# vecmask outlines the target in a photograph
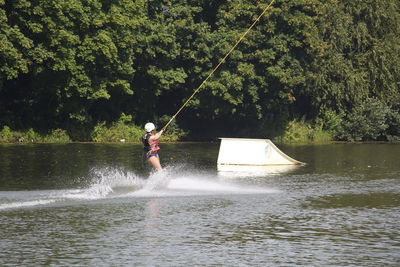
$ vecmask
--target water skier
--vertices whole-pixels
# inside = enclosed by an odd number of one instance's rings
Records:
[[[160,159],[158,154],[158,150],[160,150],[160,148],[158,144],[158,140],[161,136],[163,134],[163,130],[157,133],[154,133],[155,127],[154,123],[149,122],[147,123],[146,123],[144,128],[146,132],[143,136],[142,139],[144,146],[145,157],[154,169],[158,171],[162,170],[161,164],[160,163]]]

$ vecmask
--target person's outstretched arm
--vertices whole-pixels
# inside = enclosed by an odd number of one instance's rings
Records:
[[[163,134],[163,130],[161,130],[161,131],[150,137],[149,140],[158,140],[161,136]]]

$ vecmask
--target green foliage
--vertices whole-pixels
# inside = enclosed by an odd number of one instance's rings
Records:
[[[283,136],[283,141],[284,143],[297,142],[305,142],[309,141],[311,134],[311,126],[307,124],[303,121],[292,121],[287,124],[284,135]]]
[[[161,116],[174,114],[199,85],[268,3],[245,0],[218,1],[160,0],[58,0],[36,1],[14,0],[0,2],[0,124],[30,135],[23,138],[39,140],[43,136],[35,134],[58,129],[66,130],[72,140],[134,141],[139,132],[135,127],[151,120],[163,124],[169,120]],[[393,140],[400,136],[398,122],[400,95],[400,2],[396,0],[312,0],[277,0],[270,9],[179,116],[176,125],[172,124],[165,135],[165,140],[176,140],[185,135],[192,137],[239,135],[255,136],[271,126],[276,134],[286,130],[288,140],[305,140],[328,139],[328,134],[344,140],[361,140],[383,138]],[[363,106],[364,99],[374,98],[390,109],[383,118]],[[4,130],[4,139],[19,139]],[[135,120],[123,121],[121,114],[131,115]],[[287,124],[289,118],[306,118]],[[357,124],[357,120],[364,120],[365,124]]]
[[[128,115],[122,114],[120,118],[117,122],[107,125],[104,121],[95,126],[92,135],[92,140],[95,142],[141,142],[142,135],[144,134],[143,128],[132,124],[132,116]],[[162,141],[167,142],[176,141],[186,134],[183,130],[181,130],[175,122],[172,122],[168,128],[167,132],[162,136]],[[162,116],[160,120],[156,123],[159,125],[165,125],[170,119],[166,116]]]
[[[68,134],[65,130],[59,129],[55,129],[49,134],[44,136],[44,137],[42,140],[42,142],[51,143],[66,143],[71,142],[71,140]]]
[[[308,113],[316,113],[320,110],[330,109],[346,113],[350,112],[351,107],[359,104],[368,97],[373,96],[390,105],[395,105],[400,102],[400,93],[398,89],[400,66],[399,62],[400,50],[399,27],[400,23],[399,2],[392,0],[375,1],[371,0],[339,1],[330,0],[328,1],[317,1],[318,22],[314,26],[314,31],[310,33],[311,41],[305,49],[311,55],[306,73],[307,79],[306,87],[299,92],[307,99]]]
[[[345,114],[341,112],[342,113],[338,113],[332,110],[329,109],[327,110],[322,111],[320,116],[316,121],[316,125],[319,125],[321,129],[328,132],[333,136],[337,136],[338,132],[343,132],[343,125],[345,122],[344,118]]]
[[[57,129],[53,130],[47,134],[41,134],[36,132],[31,128],[24,132],[16,131],[12,131],[8,126],[4,126],[0,134],[0,142],[7,143],[17,142],[24,143],[63,143],[72,142],[69,136],[65,130]]]
[[[129,115],[122,114],[119,120],[109,126],[104,122],[102,122],[95,126],[92,135],[92,140],[95,142],[139,142],[143,133],[143,130],[137,126],[136,126],[131,123],[132,117]]]
[[[314,126],[310,123],[308,123],[303,120],[293,120],[288,123],[285,129],[284,133],[282,137],[277,137],[277,140],[281,140],[285,143],[298,143],[315,142],[319,142],[332,141],[333,137],[330,132],[322,129],[322,126],[318,125],[314,125]]]
[[[354,107],[351,113],[346,116],[346,120],[343,122],[343,126],[342,131],[338,131],[338,138],[353,141],[372,140],[376,140],[384,135],[389,126],[388,122],[390,117],[389,117],[392,112],[390,108],[379,100],[375,98],[369,98],[362,103]]]
[[[169,125],[166,131],[162,136],[162,141],[164,141],[168,142],[180,140],[180,139],[188,134],[188,133],[180,128],[176,122],[176,120],[173,120]],[[163,126],[167,124],[171,118],[171,117],[165,115],[161,117],[157,123],[158,125]]]
[[[389,127],[386,133],[386,137],[388,141],[400,141],[400,112],[392,109],[389,113],[388,116],[388,121]]]
[[[0,132],[0,142],[9,143],[9,142],[13,142],[15,141],[14,136],[11,130],[8,126],[4,126],[2,130]]]
[[[32,127],[45,129],[60,127],[68,128],[80,123],[84,120],[101,120],[104,114],[94,112],[101,101],[132,94],[131,81],[135,71],[133,67],[135,47],[138,42],[135,34],[143,23],[144,1],[134,1],[120,0],[110,3],[106,1],[56,0],[28,2],[17,0],[8,2],[0,7],[1,18],[0,25],[0,39],[2,40],[0,48],[0,84],[3,84],[3,93],[0,103],[8,106],[7,111],[12,112],[14,117],[25,117],[24,121],[5,121],[9,124],[13,123],[15,127],[24,128]],[[14,99],[19,100],[11,106],[6,104]],[[110,101],[110,108],[117,103]],[[93,125],[83,125],[88,128]]]

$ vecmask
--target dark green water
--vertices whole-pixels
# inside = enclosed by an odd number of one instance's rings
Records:
[[[346,144],[279,146],[283,151],[292,157],[309,164],[286,172],[228,173],[218,172],[216,164],[219,144],[197,143],[193,144],[162,144],[161,156],[165,171],[159,174],[151,174],[141,159],[142,151],[139,145],[70,144],[62,145],[0,145],[0,219],[1,223],[0,266],[236,266],[400,266],[400,144]]]

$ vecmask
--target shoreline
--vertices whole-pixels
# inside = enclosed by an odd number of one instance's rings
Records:
[[[321,141],[299,142],[280,142],[269,139],[275,144],[284,145],[313,145],[336,144],[400,144],[400,141],[334,141],[336,140],[328,141]],[[141,145],[141,142],[106,142],[84,141],[58,142],[20,142],[0,142],[0,145],[19,145],[46,144],[50,145],[61,144],[99,144],[120,145]],[[220,140],[208,140],[200,141],[191,140],[187,141],[165,141],[160,143],[165,144],[181,144],[202,143],[220,143]],[[268,139],[270,138],[262,138],[264,139]],[[237,138],[242,138],[241,136]]]

